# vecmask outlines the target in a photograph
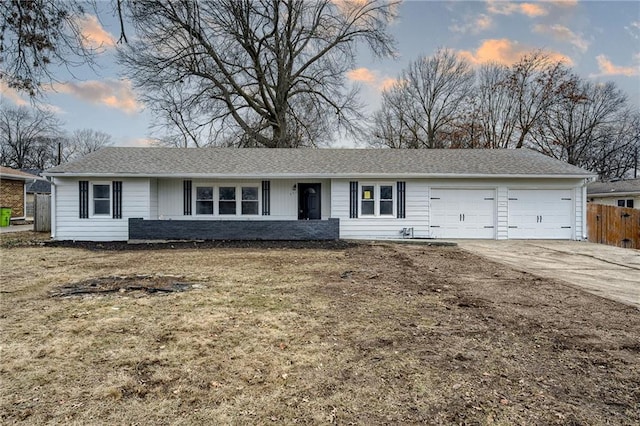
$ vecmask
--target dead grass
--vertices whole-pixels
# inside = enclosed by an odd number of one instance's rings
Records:
[[[241,248],[110,251],[11,244],[2,244],[0,418],[3,423],[54,424],[413,424],[637,424],[640,420],[640,316],[638,311],[558,284],[506,269],[453,248],[388,245],[362,245],[338,250]],[[105,276],[131,276],[144,274],[177,275],[200,285],[189,291],[167,294],[121,293],[52,299],[47,292],[62,285]]]

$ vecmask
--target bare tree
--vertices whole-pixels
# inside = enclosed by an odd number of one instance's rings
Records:
[[[637,177],[640,148],[640,113],[628,108],[616,114],[616,117],[610,124],[599,126],[586,161],[582,166],[597,173],[601,179]]]
[[[249,0],[183,1],[148,0],[131,2],[129,11],[139,39],[123,52],[120,60],[130,69],[132,78],[151,108],[163,115],[169,125],[176,126],[183,135],[178,144],[228,144],[236,146],[289,147],[312,145],[330,138],[333,129],[354,129],[358,124],[356,92],[346,90],[345,72],[353,67],[357,43],[367,44],[377,55],[392,55],[393,42],[387,31],[387,25],[394,16],[396,4],[381,0],[316,0]]]
[[[497,64],[489,64],[481,67],[478,71],[478,86],[476,99],[477,117],[481,130],[478,146],[488,148],[510,148],[516,145],[514,138],[517,123],[516,114],[518,108],[517,99],[513,95],[508,85],[509,71],[507,67]]]
[[[416,121],[412,102],[407,93],[403,83],[398,82],[382,93],[382,108],[374,113],[371,130],[372,142],[373,145],[392,148],[409,148],[411,149],[420,148],[424,139],[420,123]]]
[[[81,31],[80,22],[88,2],[83,3],[59,0],[5,0],[0,3],[0,65],[0,80],[4,80],[8,86],[26,93],[32,97],[38,96],[41,92],[42,85],[56,80],[51,66],[63,66],[68,68],[83,64],[92,64],[96,50],[92,48]]]
[[[2,165],[20,169],[25,168],[46,168],[55,164],[55,148],[60,136],[60,123],[51,112],[23,107],[9,107],[0,103],[0,161]]]
[[[66,162],[76,158],[78,158],[105,147],[113,145],[112,136],[109,134],[104,132],[91,129],[77,129],[72,132],[70,136],[66,137],[64,142],[62,142],[61,157],[61,162]]]
[[[563,90],[563,86],[570,73],[569,69],[560,61],[555,61],[545,52],[539,50],[524,56],[515,64],[511,67],[509,76],[506,84],[516,103],[515,115],[517,136],[514,148],[522,148],[533,128],[537,125],[545,111],[557,102]]]
[[[583,80],[575,75],[565,81],[560,98],[545,110],[532,132],[532,145],[543,153],[579,166],[586,166],[591,162],[594,148],[597,143],[607,143],[610,137],[603,131],[610,128],[620,121],[620,113],[626,106],[626,96],[613,83],[599,84]]]
[[[382,106],[377,116],[385,119],[384,123],[395,123],[396,127],[402,125],[403,130],[408,131],[409,138],[403,139],[406,143],[400,147],[443,148],[446,144],[446,134],[452,131],[451,127],[464,114],[474,81],[474,73],[468,62],[457,56],[453,50],[440,49],[432,57],[424,57],[412,62],[401,74],[397,82],[387,95],[383,97]],[[398,145],[394,142],[387,143],[383,140],[383,144],[391,146]],[[378,132],[382,137],[385,133]],[[387,136],[388,142],[392,140]]]

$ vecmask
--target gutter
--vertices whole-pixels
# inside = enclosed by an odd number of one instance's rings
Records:
[[[485,179],[508,178],[520,179],[527,178],[585,179],[590,179],[597,175],[575,174],[564,175],[560,174],[455,174],[447,173],[425,174],[399,173],[356,173],[338,174],[314,173],[241,174],[225,174],[217,173],[213,174],[191,173],[180,174],[176,173],[145,174],[125,173],[66,173],[42,173],[48,177],[77,177],[100,178],[168,178],[211,179],[263,179],[267,178],[278,179],[361,179],[365,178],[372,179],[398,178],[411,179]]]

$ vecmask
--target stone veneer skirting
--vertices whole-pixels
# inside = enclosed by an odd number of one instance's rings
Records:
[[[138,218],[129,218],[129,240],[335,240],[339,239],[339,219],[317,220],[181,220],[145,220]]]

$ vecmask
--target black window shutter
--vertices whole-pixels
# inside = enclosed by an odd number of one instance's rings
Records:
[[[115,219],[122,219],[122,181],[113,181],[112,184],[112,217]]]
[[[270,215],[270,181],[262,181],[262,216],[266,216]]]
[[[192,180],[184,180],[183,183],[183,215],[192,215]]]
[[[397,184],[397,218],[406,218],[406,211],[405,207],[406,201],[406,182],[398,181]]]
[[[79,181],[79,218],[89,218],[88,210],[89,212],[89,181]]]
[[[358,182],[350,182],[350,209],[349,218],[358,218]]]

